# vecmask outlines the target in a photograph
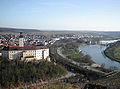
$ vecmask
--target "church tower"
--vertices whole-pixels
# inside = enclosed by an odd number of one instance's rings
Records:
[[[23,32],[20,32],[19,41],[19,47],[24,47],[24,39],[22,33]]]

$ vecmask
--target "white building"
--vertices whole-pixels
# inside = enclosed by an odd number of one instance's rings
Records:
[[[48,59],[49,57],[49,48],[48,48],[45,46],[24,46],[24,39],[22,35],[20,35],[19,42],[19,47],[15,46],[11,47],[7,46],[9,47],[4,47],[2,50],[2,56],[9,59],[13,60],[14,59],[18,59],[30,61],[33,60]]]
[[[12,60],[15,59],[30,60],[36,59],[34,60],[47,59],[49,56],[49,48],[48,48],[45,46],[37,46],[29,47],[25,46],[27,47],[4,47],[2,51],[2,56]]]
[[[112,43],[119,41],[120,40],[107,40],[103,41],[99,41],[99,43],[102,45],[106,45]]]

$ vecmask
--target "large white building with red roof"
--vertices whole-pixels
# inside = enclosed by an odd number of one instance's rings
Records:
[[[48,59],[49,57],[49,48],[45,46],[38,46],[28,45],[24,45],[24,39],[22,35],[23,34],[20,34],[19,41],[19,46],[12,46],[4,47],[2,50],[2,56],[4,57],[12,60],[17,59],[29,61],[34,60]]]

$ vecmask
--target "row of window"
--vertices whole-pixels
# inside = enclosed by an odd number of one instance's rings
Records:
[[[34,50],[30,50],[27,52],[37,52]]]
[[[24,56],[34,56],[36,54],[24,54]]]

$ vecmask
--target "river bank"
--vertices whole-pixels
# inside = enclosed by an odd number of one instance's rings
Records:
[[[92,70],[88,68],[90,67],[84,66],[84,67],[79,64],[79,63],[72,61],[64,56],[61,52],[61,48],[66,46],[64,45],[66,44],[62,45],[60,44],[63,42],[59,41],[57,42],[53,45],[52,44],[50,53],[52,58],[50,59],[52,59],[57,63],[63,66],[68,70],[73,72],[74,73],[80,74],[81,76],[81,74],[84,75],[83,81],[85,78],[86,80],[82,82],[84,83],[82,84],[88,83],[88,82],[93,84],[93,82],[93,81],[102,80],[100,79],[105,79],[112,76],[116,76],[116,73],[118,72],[114,71],[104,74],[96,71],[95,73],[94,69]],[[95,53],[92,55],[95,55],[96,51],[97,50],[93,47],[90,47],[95,50]],[[101,48],[106,49],[103,47],[98,47],[100,51]],[[114,81],[117,85],[119,83],[118,81],[117,83],[116,81],[118,80]],[[97,82],[94,83],[96,86],[97,84]],[[87,48],[87,50],[91,51],[90,50],[90,49]],[[106,81],[104,80],[102,81],[100,82],[102,82]],[[108,83],[103,84],[105,85]],[[65,80],[68,81],[68,80],[69,79]],[[111,86],[110,84],[111,88],[113,85]],[[72,81],[71,79],[70,82]],[[79,81],[74,81],[77,82]],[[87,44],[86,46],[88,46]],[[74,48],[76,48],[75,46]],[[93,59],[92,57],[91,59]],[[80,77],[79,79],[81,79]],[[101,51],[100,52],[101,54]],[[99,59],[99,56],[98,57]]]
[[[109,58],[112,60],[116,61],[120,63],[120,42],[119,41],[115,43],[110,45],[110,46],[105,49],[104,54]]]
[[[111,68],[120,69],[120,63],[117,62],[112,60],[106,56],[104,55],[103,54],[103,53],[106,48],[106,46],[94,45],[84,45],[86,46],[81,46],[80,49],[82,50],[83,54],[86,54],[84,55],[89,54],[90,55],[92,60],[95,62],[96,62],[96,64],[102,65],[102,63],[105,67],[106,68]]]
[[[112,60],[120,63],[120,60],[118,60],[115,58],[111,57],[108,55],[107,54],[105,49],[104,54],[105,56]]]

